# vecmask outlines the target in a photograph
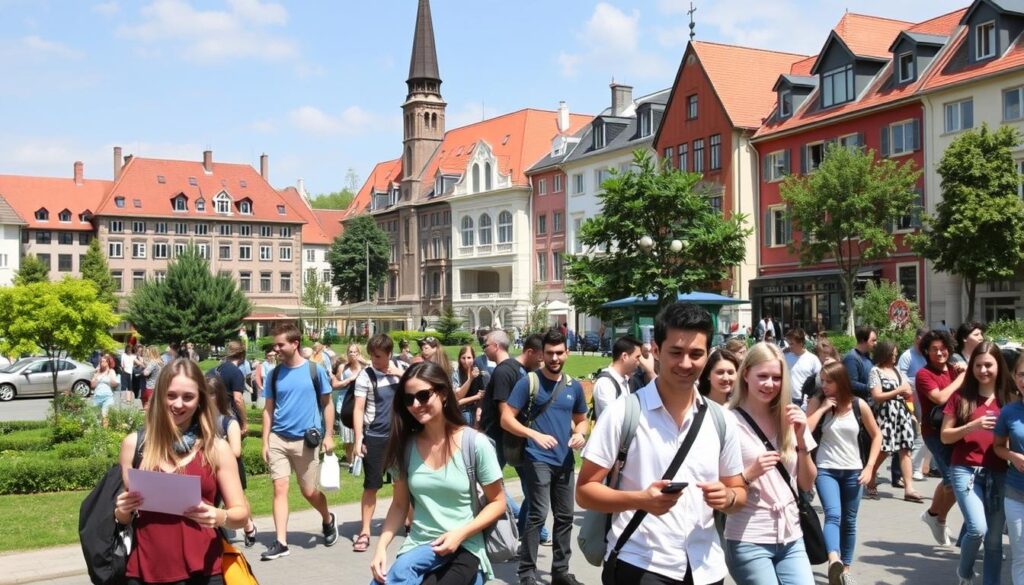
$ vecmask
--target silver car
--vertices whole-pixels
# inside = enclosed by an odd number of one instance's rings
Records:
[[[55,363],[57,368],[57,387],[59,391],[71,390],[81,396],[88,396],[91,392],[90,384],[95,368],[89,364],[69,359],[58,359],[52,362],[45,357],[22,358],[13,364],[0,370],[0,402],[12,400],[16,396],[53,395],[53,372],[52,367]]]

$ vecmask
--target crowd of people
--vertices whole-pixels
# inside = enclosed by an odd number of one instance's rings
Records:
[[[203,504],[174,519],[138,511],[140,497],[128,485],[117,501],[116,521],[135,524],[137,543],[127,568],[130,583],[220,583],[218,526],[241,529],[245,546],[254,546],[257,536],[244,493],[241,442],[246,433],[245,392],[263,406],[262,451],[272,478],[274,538],[260,558],[269,561],[288,555],[288,489],[293,473],[303,496],[321,516],[323,545],[332,547],[339,539],[337,520],[317,482],[321,453],[340,452],[362,479],[360,527],[352,540],[352,551],[368,553],[370,583],[476,584],[494,577],[483,535],[508,510],[518,523],[517,573],[520,585],[538,584],[538,546],[551,545],[551,585],[577,585],[571,569],[574,506],[610,515],[604,546],[602,583],[659,584],[715,584],[729,576],[739,585],[813,585],[812,561],[826,563],[829,585],[852,585],[861,499],[878,499],[877,474],[890,458],[890,482],[908,505],[924,503],[914,484],[930,473],[942,479],[920,518],[938,546],[958,546],[957,584],[1000,584],[1004,527],[1010,538],[1013,583],[1024,585],[1024,359],[1009,363],[979,323],[966,323],[956,332],[920,329],[912,346],[900,349],[865,325],[855,331],[856,346],[842,357],[825,335],[810,336],[798,327],[785,332],[785,351],[772,339],[750,345],[734,340],[712,349],[712,316],[695,305],[676,303],[658,314],[650,344],[625,336],[613,342],[611,363],[594,377],[591,406],[581,381],[564,371],[570,355],[566,338],[558,329],[524,337],[520,354],[511,356],[509,335],[499,329],[486,334],[479,357],[468,344],[451,361],[436,337],[421,338],[418,355],[381,333],[337,356],[323,344],[301,349],[301,334],[293,324],[279,325],[261,363],[247,365],[243,344],[228,343],[224,362],[203,376],[193,361],[173,354],[166,361],[151,348],[122,357],[120,380],[112,357],[104,355],[93,381],[98,403],[107,404],[117,389],[132,384],[138,366],[148,407],[145,435],[125,437],[121,458],[126,469],[140,452],[139,468],[201,476]],[[394,494],[379,534],[371,532],[379,489],[390,479]],[[824,513],[820,538],[805,531],[806,509],[815,497]],[[502,468],[512,466],[522,483],[521,503],[504,490]],[[956,505],[965,519],[959,531],[947,527],[948,512]],[[395,536],[406,537],[392,563],[386,553]],[[340,424],[351,401],[351,425]]]

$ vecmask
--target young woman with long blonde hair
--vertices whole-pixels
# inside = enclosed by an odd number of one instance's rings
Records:
[[[127,470],[133,467],[138,439],[137,433],[130,433],[121,443],[120,463],[124,471],[125,490],[117,497],[114,518],[121,524],[134,524],[134,546],[128,559],[126,573],[128,585],[144,585],[150,583],[186,583],[190,585],[215,585],[223,583],[221,560],[223,549],[217,527],[244,528],[249,517],[249,509],[243,494],[236,461],[227,442],[217,437],[215,418],[216,412],[203,375],[197,364],[187,359],[177,359],[162,369],[146,417],[139,469],[172,474],[199,476],[201,489],[201,502],[185,511],[183,516],[139,510],[144,500],[139,492],[132,491]],[[214,505],[221,499],[225,508]]]
[[[790,381],[784,357],[778,347],[762,341],[751,347],[740,365],[735,390],[730,397],[729,412],[736,420],[744,469],[741,475],[751,495],[744,506],[728,515],[725,526],[726,560],[732,577],[738,585],[813,585],[814,581],[800,528],[797,490],[809,491],[814,483],[817,471],[808,451],[814,447],[803,410],[791,402]],[[796,486],[789,482],[795,478]]]

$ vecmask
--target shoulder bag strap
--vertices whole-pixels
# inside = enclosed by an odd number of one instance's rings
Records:
[[[627,459],[629,448],[636,433],[639,421],[640,411],[640,398],[638,394],[634,394],[627,399],[624,417],[620,432],[619,447],[616,459],[611,472],[614,476],[609,483],[610,486],[617,490],[621,481],[621,473]]]
[[[567,382],[570,380],[567,375],[563,374],[560,378],[552,392],[548,401],[541,405],[540,410],[535,415],[531,416],[528,415],[528,422],[535,420],[543,414],[556,400],[563,389],[567,386]],[[533,373],[530,374],[537,377],[538,382],[538,392],[539,390],[539,374]]]
[[[477,486],[476,469],[476,432],[472,429],[468,427],[463,427],[463,432],[461,442],[461,451],[464,465],[469,482],[470,490],[470,498],[471,508],[474,518],[477,516],[480,510],[480,503],[477,496],[476,484]]]
[[[678,451],[662,478],[671,480],[677,472],[695,441],[708,408],[706,403],[702,402],[699,407],[688,432]],[[643,510],[637,510],[617,540],[609,558],[616,558],[623,547],[629,540],[648,513]]]
[[[750,415],[740,408],[734,410],[743,417],[751,428],[753,429],[763,443],[766,449],[770,451],[777,451],[777,450]],[[776,469],[781,475],[796,499],[800,500],[796,490],[793,486],[791,477],[781,460],[776,465]]]
[[[325,422],[322,409],[319,403],[320,401],[320,394],[321,388],[317,363],[307,360],[307,362],[315,397],[315,407],[322,424]]]

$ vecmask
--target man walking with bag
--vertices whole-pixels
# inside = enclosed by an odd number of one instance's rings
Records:
[[[329,547],[336,543],[338,535],[335,515],[329,511],[326,497],[318,488],[319,457],[320,447],[328,454],[334,451],[333,430],[334,409],[330,399],[332,387],[327,372],[317,365],[303,359],[299,353],[301,335],[294,323],[288,322],[278,326],[273,330],[275,351],[279,357],[279,363],[271,373],[267,384],[263,417],[262,455],[269,467],[274,489],[272,510],[277,538],[261,556],[261,560],[268,561],[290,554],[287,544],[288,494],[291,472],[295,472],[302,495],[321,515],[325,545]]]
[[[526,439],[521,470],[529,507],[525,533],[521,534],[522,548],[518,570],[520,585],[534,585],[538,584],[536,567],[541,528],[551,507],[553,515],[553,540],[552,585],[580,585],[569,571],[573,514],[573,487],[574,465],[573,450],[583,446],[588,428],[586,400],[581,384],[561,371],[569,354],[564,335],[556,330],[551,330],[543,336],[544,367],[516,383],[502,411],[501,427],[512,435]],[[516,417],[524,410],[525,425]]]
[[[577,487],[577,502],[586,509],[612,514],[612,524],[607,540],[602,582],[606,584],[623,583],[633,585],[703,585],[723,583],[728,572],[720,543],[712,521],[712,510],[727,512],[741,508],[746,502],[746,488],[741,476],[742,464],[735,422],[721,415],[717,405],[701,397],[694,386],[708,358],[713,330],[710,314],[695,305],[677,302],[663,310],[655,321],[653,350],[661,365],[659,377],[633,395],[613,403],[597,422],[586,449]],[[619,444],[629,401],[637,401],[638,417],[631,442]],[[616,489],[604,483],[610,472],[623,459]]]

